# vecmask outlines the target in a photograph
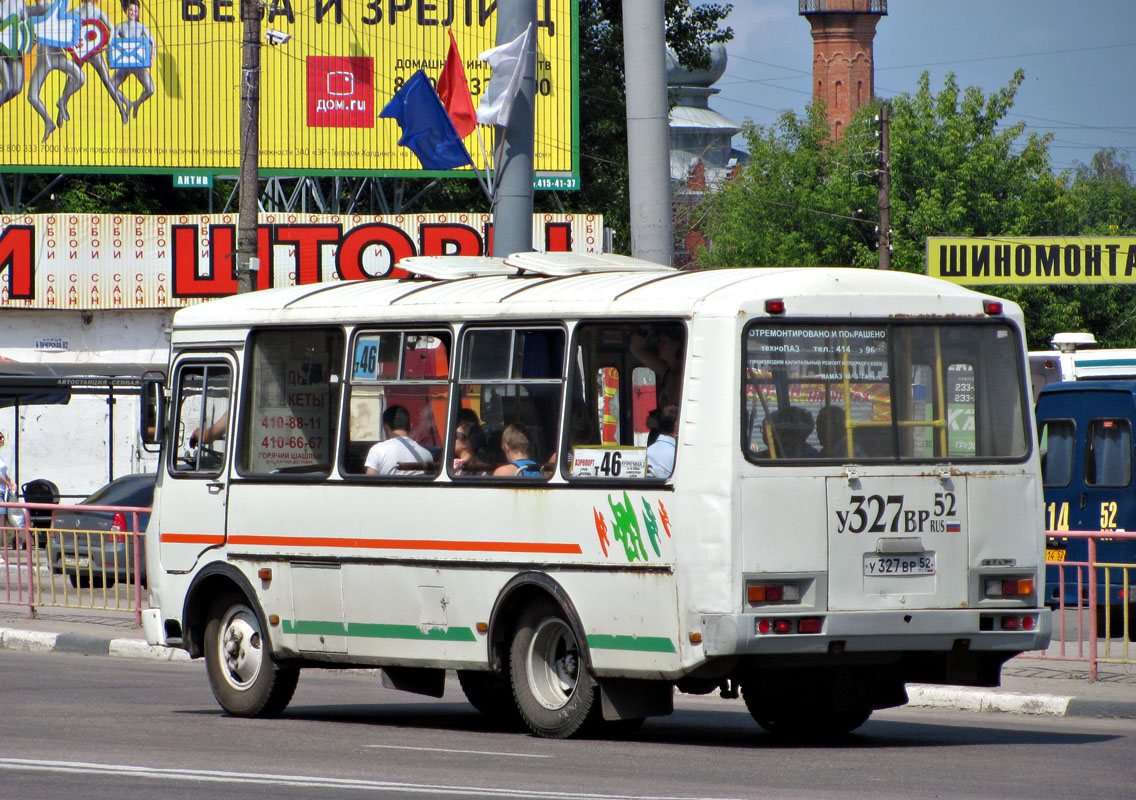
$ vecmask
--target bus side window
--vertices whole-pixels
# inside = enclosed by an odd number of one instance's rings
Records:
[[[1113,487],[1125,487],[1130,483],[1132,455],[1131,433],[1128,421],[1124,419],[1097,419],[1090,422],[1087,440],[1087,448],[1085,468],[1085,483],[1090,486]]]
[[[344,446],[341,453],[340,468],[344,475],[358,476],[368,474],[368,460],[379,476],[396,478],[438,476],[445,443],[445,423],[449,397],[451,334],[448,330],[361,331],[355,336],[350,363]],[[385,420],[401,420],[407,427],[400,433],[385,424]]]
[[[250,368],[244,403],[237,467],[245,475],[306,475],[313,479],[330,474],[337,424],[344,335],[339,328],[296,328],[254,331],[250,338]]]
[[[175,474],[209,476],[218,474],[223,466],[226,448],[232,385],[231,367],[223,363],[185,365],[177,373],[174,406],[174,427],[171,433],[172,441],[170,470]]]
[[[561,328],[472,328],[466,330],[462,345],[457,413],[447,457],[452,465],[451,474],[456,480],[489,476],[547,478],[552,471],[548,464],[555,461],[561,412],[561,397],[564,380],[564,333]],[[460,429],[464,435],[470,425],[478,427],[475,450],[457,447],[456,434]]]
[[[683,359],[686,338],[683,323],[670,320],[622,322],[585,322],[577,326],[570,381],[569,410],[562,468],[569,478],[613,479],[668,478],[674,466],[677,429],[661,432],[659,421],[664,409],[670,409],[669,418],[677,417],[681,402]],[[648,469],[648,448],[664,434],[667,438],[653,452],[653,469]]]

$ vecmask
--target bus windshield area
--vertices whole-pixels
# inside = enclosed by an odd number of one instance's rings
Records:
[[[1019,339],[1011,327],[1001,324],[775,324],[763,319],[748,325],[743,336],[743,449],[748,460],[762,463],[784,460],[891,461],[1022,459],[1029,453]]]

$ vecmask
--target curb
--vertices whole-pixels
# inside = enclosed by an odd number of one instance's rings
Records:
[[[45,652],[60,652],[73,654],[145,659],[163,661],[191,661],[189,654],[179,649],[150,645],[144,640],[130,638],[114,639],[78,634],[64,634],[6,628],[0,628],[0,649],[9,649],[40,653]]]
[[[1120,718],[1136,719],[1136,701],[1115,701],[1082,699],[1071,696],[1022,693],[971,688],[916,684],[908,684],[907,689],[909,697],[908,707],[957,710],[973,712],[994,712],[1027,715],[1043,715],[1069,717]]]

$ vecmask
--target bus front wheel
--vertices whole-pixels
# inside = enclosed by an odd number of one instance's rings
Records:
[[[297,685],[299,669],[279,666],[272,656],[257,615],[242,596],[230,594],[217,598],[211,606],[205,630],[205,661],[211,689],[220,706],[230,715],[245,717],[277,717],[290,701]]]
[[[518,709],[524,721],[533,732],[545,738],[569,738],[599,716],[598,686],[589,673],[572,627],[561,610],[550,602],[539,602],[528,607],[519,619],[510,650],[510,678]]]

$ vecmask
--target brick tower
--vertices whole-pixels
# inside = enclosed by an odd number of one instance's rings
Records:
[[[872,99],[874,91],[874,73],[873,42],[878,19],[887,14],[887,0],[799,0],[799,14],[808,18],[814,43],[813,70],[813,98],[825,100],[830,129],[834,139],[839,138],[850,121],[855,110]]]

